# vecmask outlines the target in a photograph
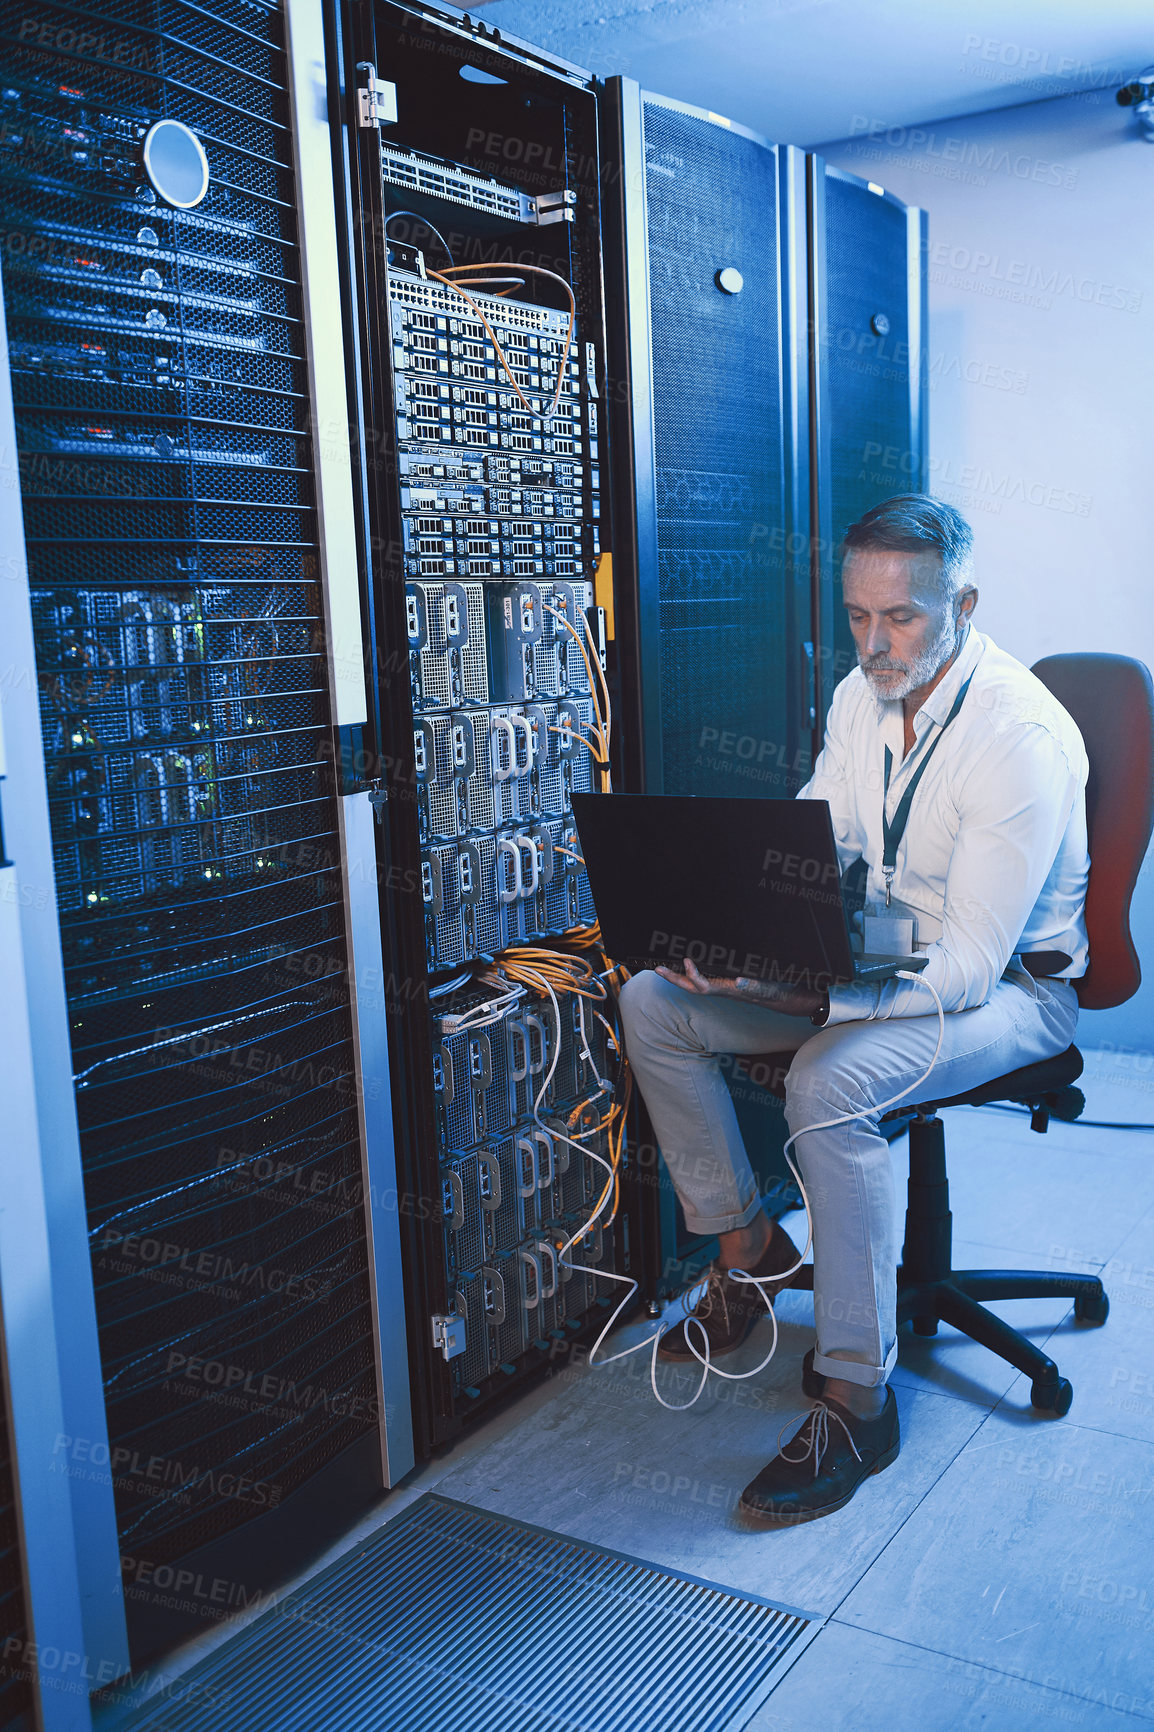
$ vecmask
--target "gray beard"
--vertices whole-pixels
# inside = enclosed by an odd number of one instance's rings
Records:
[[[956,651],[961,635],[961,626],[948,620],[938,638],[909,663],[903,664],[904,676],[895,682],[878,682],[872,676],[872,672],[859,662],[865,677],[875,695],[887,700],[903,699],[932,679]]]

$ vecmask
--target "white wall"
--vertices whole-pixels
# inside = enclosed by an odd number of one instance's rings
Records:
[[[828,161],[879,183],[930,212],[930,489],[962,510],[974,526],[980,596],[978,624],[1027,665],[1049,652],[1101,650],[1154,660],[1154,151],[1109,91],[1046,101],[917,128],[889,129],[863,106],[851,138],[821,148]],[[1148,978],[1136,999],[1115,1011],[1084,1014],[1079,1039],[1086,1045],[1154,1051],[1154,855],[1139,880],[1133,927]]]

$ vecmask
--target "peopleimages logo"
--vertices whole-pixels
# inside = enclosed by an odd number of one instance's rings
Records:
[[[210,1250],[200,1250],[138,1234],[122,1234],[111,1226],[101,1230],[95,1249],[115,1252],[117,1269],[126,1273],[139,1266],[154,1266],[170,1276],[179,1273],[211,1285],[223,1282],[239,1291],[248,1288],[310,1301],[325,1297],[332,1287],[332,1280],[267,1266],[259,1261],[235,1261],[228,1255]]]
[[[1050,304],[1053,298],[1065,295],[1084,304],[1138,313],[1142,304],[1142,291],[1089,277],[1061,267],[1033,264],[1025,260],[1004,258],[999,254],[940,241],[929,244],[928,255],[931,281],[954,286],[966,286],[967,279],[987,294],[1015,291],[1042,298],[1042,304]]]

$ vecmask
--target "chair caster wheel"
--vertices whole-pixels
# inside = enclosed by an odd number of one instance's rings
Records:
[[[915,1316],[911,1321],[911,1329],[914,1334],[924,1337],[932,1337],[937,1335],[939,1326],[938,1319],[932,1316],[922,1317]]]
[[[1036,1411],[1057,1417],[1062,1417],[1069,1411],[1072,1401],[1073,1390],[1070,1381],[1061,1377],[1055,1384],[1043,1384],[1035,1381],[1031,1387],[1031,1402]]]
[[[1099,1296],[1088,1297],[1082,1296],[1076,1297],[1074,1303],[1074,1315],[1078,1321],[1099,1326],[1107,1321],[1110,1307],[1108,1296],[1104,1292]]]

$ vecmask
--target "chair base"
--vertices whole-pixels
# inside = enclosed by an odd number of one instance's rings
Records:
[[[910,1165],[904,1248],[897,1276],[897,1322],[910,1324],[916,1334],[933,1337],[942,1321],[978,1342],[1030,1377],[1032,1406],[1041,1413],[1059,1417],[1069,1410],[1073,1390],[1053,1360],[1024,1336],[985,1308],[981,1301],[1027,1298],[1073,1298],[1076,1318],[1084,1323],[1100,1325],[1107,1320],[1109,1304],[1100,1278],[1094,1275],[1012,1270],[953,1270],[951,1259],[952,1224],[945,1160],[944,1130],[933,1105],[921,1107],[910,1128]],[[812,1288],[812,1270],[807,1268],[796,1277],[796,1284]]]
[[[897,1274],[897,1320],[924,1336],[935,1336],[940,1322],[946,1322],[1031,1377],[1031,1403],[1039,1413],[1060,1416],[1069,1410],[1073,1390],[1053,1360],[1017,1331],[985,1309],[981,1301],[1017,1298],[1073,1298],[1075,1317],[1086,1324],[1104,1324],[1110,1304],[1099,1277],[1088,1274],[1056,1274],[1042,1271],[952,1270],[952,1229],[943,1126],[936,1113],[942,1107],[966,1104],[973,1106],[1011,1100],[1030,1107],[1032,1129],[1044,1133],[1051,1115],[1076,1119],[1084,1104],[1081,1092],[1071,1087],[1083,1070],[1082,1054],[1073,1045],[1064,1052],[1002,1076],[967,1093],[896,1110],[916,1114],[909,1126],[909,1182],[902,1261]],[[760,1055],[773,1079],[770,1090],[784,1100],[784,1082],[792,1054]],[[825,1379],[807,1369],[802,1385],[809,1396],[819,1395]],[[812,1290],[812,1267],[805,1267],[794,1278],[792,1286]]]
[[[984,1307],[980,1300],[1059,1297],[1073,1299],[1076,1319],[1100,1327],[1109,1315],[1109,1301],[1099,1277],[1087,1274],[1058,1275],[1046,1272],[987,1270],[954,1271],[934,1280],[919,1279],[898,1267],[897,1325],[908,1323],[916,1335],[934,1336],[943,1321],[987,1348],[1031,1378],[1031,1404],[1038,1413],[1061,1418],[1070,1408],[1073,1390],[1052,1359],[1028,1339]],[[803,1290],[812,1290],[812,1267],[800,1271],[793,1284]],[[805,1393],[815,1397],[824,1383],[819,1374],[810,1374]]]
[[[1075,1315],[1086,1322],[1104,1323],[1109,1305],[1100,1278],[1090,1275],[1059,1275],[1043,1272],[987,1270],[956,1271],[936,1281],[919,1281],[898,1270],[898,1323],[909,1322],[917,1335],[936,1335],[939,1322],[945,1322],[987,1348],[1031,1378],[1031,1403],[1038,1412],[1060,1416],[1069,1410],[1073,1389],[1048,1354],[982,1305],[979,1300],[1062,1297],[1075,1300]]]

